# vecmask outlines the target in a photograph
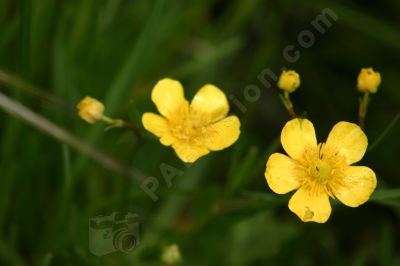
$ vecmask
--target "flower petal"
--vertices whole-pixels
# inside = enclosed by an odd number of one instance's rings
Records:
[[[297,190],[290,200],[289,203],[289,209],[297,215],[303,222],[307,222],[311,221],[319,223],[323,223],[327,221],[331,213],[331,208],[328,194],[321,188],[316,187],[312,190],[307,187],[302,187],[298,190]]]
[[[344,156],[346,157],[346,163],[351,164],[360,161],[364,154],[368,145],[368,141],[366,136],[359,126],[353,123],[345,122],[339,122],[334,126],[329,135],[326,143],[326,147],[337,150]]]
[[[184,92],[181,82],[167,78],[161,80],[157,83],[153,89],[151,97],[157,108],[160,113],[161,114],[170,120],[180,119],[185,112],[188,112],[188,103],[184,96]]]
[[[296,161],[289,157],[283,154],[277,153],[273,153],[269,158],[266,165],[265,177],[269,186],[271,190],[278,194],[285,194],[293,190],[298,188],[300,186],[299,177],[299,170]]]
[[[196,114],[203,119],[205,123],[210,123],[221,119],[225,117],[228,113],[229,109],[229,105],[226,97],[224,93],[219,89],[213,85],[207,84],[202,87],[196,94],[193,99],[191,103],[190,108],[192,114]]]
[[[167,132],[167,133],[163,135],[160,139],[161,144],[166,145],[164,146],[169,146],[173,144],[173,143],[177,141],[177,139],[169,132]]]
[[[183,142],[176,142],[172,144],[172,146],[180,159],[184,162],[190,163],[194,162],[199,158],[209,153],[209,150],[204,147],[191,143]]]
[[[168,121],[163,117],[153,113],[144,113],[142,117],[142,122],[145,129],[158,137],[160,137],[170,130],[169,129]]]
[[[284,149],[291,158],[296,159],[300,158],[303,154],[305,149],[317,149],[317,141],[314,128],[312,123],[306,119],[300,119],[296,118],[291,120],[287,122],[282,131],[281,136],[281,142]]]
[[[208,126],[207,126],[204,138],[204,143],[206,147],[210,150],[214,151],[221,150],[230,146],[237,140],[240,134],[240,123],[239,119],[235,116],[231,116]]]
[[[145,129],[160,138],[160,141],[163,145],[168,146],[172,144],[175,140],[175,139],[170,132],[168,121],[163,117],[153,113],[145,113],[142,117],[142,122]]]
[[[336,198],[346,205],[352,207],[356,207],[366,202],[376,187],[377,182],[375,173],[370,168],[362,166],[349,166],[344,172],[344,176],[342,180],[336,184],[331,186],[332,192]]]

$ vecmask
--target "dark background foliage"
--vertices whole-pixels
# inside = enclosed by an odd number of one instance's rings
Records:
[[[400,1],[268,1],[154,0],[150,1],[106,0],[65,1],[45,0],[0,0],[0,67],[2,72],[13,73],[68,105],[55,104],[17,89],[13,84],[0,83],[1,91],[76,135],[82,142],[89,143],[134,171],[140,170],[147,177],[155,177],[159,183],[156,203],[140,187],[140,179],[111,171],[62,142],[50,138],[29,125],[4,112],[0,112],[0,265],[159,265],[163,246],[174,243],[179,245],[185,265],[400,265],[399,205],[399,123],[393,125],[387,134],[383,134],[399,113]],[[356,78],[361,68],[371,66],[381,73],[383,82],[370,104],[365,130],[371,144],[376,143],[360,163],[374,169],[378,178],[378,188],[371,201],[355,209],[334,203],[331,217],[326,224],[303,223],[287,209],[288,196],[274,195],[266,185],[264,177],[265,163],[270,152],[281,151],[279,136],[282,127],[289,117],[279,99],[279,92],[272,78],[267,78],[272,86],[265,86],[258,77],[267,68],[278,75],[283,67],[297,70],[301,74],[302,86],[292,95],[296,111],[312,120],[316,128],[319,140],[323,141],[335,123],[342,120],[356,122],[359,94],[355,88]],[[151,88],[162,77],[178,78],[185,87],[189,100],[204,83],[213,83],[242,103],[246,110],[231,102],[231,111],[240,117],[242,125],[240,140],[227,150],[210,154],[188,167],[178,160],[172,149],[160,145],[157,139],[143,129],[140,121],[141,113],[156,110],[150,99]],[[108,214],[115,211],[138,213],[140,220],[140,244],[136,250],[127,254],[119,252],[100,258],[89,253],[88,222],[91,217]],[[116,129],[104,132],[104,124],[88,125],[77,117],[74,105],[87,94],[104,101],[107,115],[123,118],[137,125],[144,137],[140,139],[128,130]],[[311,22],[328,7],[337,17],[336,21],[330,18],[331,26],[323,25],[324,33],[319,32]],[[163,163],[185,172],[173,178],[169,188],[163,177]],[[285,59],[283,50],[292,44],[301,57],[293,64]],[[311,33],[315,39],[309,48],[302,47],[299,35]],[[261,93],[257,99],[245,95],[255,91]]]

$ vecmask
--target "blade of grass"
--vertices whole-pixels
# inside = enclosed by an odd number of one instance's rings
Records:
[[[377,201],[391,199],[400,198],[400,188],[397,188],[393,189],[382,189],[375,191],[372,195],[370,199],[372,201]]]
[[[151,220],[147,221],[147,228],[143,233],[142,241],[147,243],[150,246],[163,240],[160,233],[169,228],[171,228],[179,215],[185,207],[187,203],[190,199],[190,195],[185,195],[173,193],[168,193],[165,198],[160,199],[158,203],[160,206],[156,213],[151,216]],[[211,162],[209,158],[205,158],[194,164],[189,166],[190,168],[186,169],[184,175],[176,179],[171,188],[172,190],[181,189],[191,191],[197,187],[198,187],[204,177],[207,170]],[[140,249],[133,253],[131,264],[141,255],[144,249]]]
[[[21,0],[20,19],[20,54],[19,71],[22,77],[29,79],[30,73],[30,44],[31,40],[30,36],[31,12],[31,0]]]
[[[397,50],[400,50],[400,32],[398,28],[392,26],[392,25],[374,17],[364,12],[357,10],[354,8],[350,8],[344,5],[338,4],[331,1],[329,4],[329,8],[335,12],[339,18],[338,22],[343,24],[367,35],[379,41],[384,44]],[[314,2],[312,8],[317,8],[319,13],[323,9],[327,6],[322,2],[318,3]]]
[[[142,31],[138,37],[137,41],[121,71],[112,84],[105,99],[105,105],[107,106],[108,112],[112,115],[113,111],[114,113],[118,107],[120,102],[124,97],[127,91],[131,86],[136,77],[138,71],[139,72],[142,60],[145,60],[144,55],[147,48],[146,43],[151,41],[154,34],[162,17],[162,13],[165,1],[166,0],[158,0],[155,4],[152,13]]]
[[[91,41],[92,35],[94,35],[96,31],[96,24],[98,17],[98,2],[100,1],[94,0],[87,0],[85,1],[80,1],[78,11],[79,11],[76,15],[76,20],[71,33],[71,42],[70,46],[72,51],[77,51],[83,48],[87,45],[90,45]]]
[[[12,204],[12,195],[14,191],[14,186],[17,186],[16,181],[14,177],[16,173],[15,165],[9,164],[5,164],[9,161],[5,157],[4,154],[7,154],[6,152],[2,154],[3,157],[0,164],[0,169],[2,174],[0,181],[1,186],[0,187],[0,228],[3,228],[7,215]],[[8,151],[8,146],[5,151]],[[1,243],[1,236],[0,241]]]
[[[386,266],[394,265],[392,260],[393,256],[392,252],[394,249],[394,244],[393,233],[391,229],[390,223],[386,222],[381,226],[380,233],[380,239],[379,244],[380,242],[379,259],[380,261],[379,265]]]
[[[2,93],[0,93],[0,108],[1,108],[10,114],[22,120],[40,130],[59,141],[68,145],[96,161],[105,168],[124,176],[129,177],[138,182],[142,182],[144,175],[137,169],[132,170],[116,161],[89,145],[83,142],[67,131],[43,117],[17,102],[11,99]]]
[[[0,38],[0,62],[5,62],[2,57],[9,52],[8,51],[6,49],[15,38],[15,37],[19,32],[18,33],[19,27],[19,21],[17,17],[13,17],[11,21],[7,22],[8,26],[4,28],[2,28],[2,30]],[[2,23],[1,21],[0,24]]]
[[[172,71],[167,76],[172,76],[185,77],[194,73],[198,73],[198,72],[211,67],[211,66],[215,65],[223,59],[227,58],[231,55],[236,52],[241,48],[243,44],[243,40],[239,38],[235,37],[228,40],[219,45],[214,49],[209,51],[208,53],[202,54],[202,56],[191,61],[187,63]]]
[[[259,151],[256,146],[252,146],[247,152],[239,167],[235,170],[235,174],[236,173],[230,181],[227,187],[226,193],[228,194],[232,194],[238,188],[241,186],[246,177],[248,177],[248,173],[252,170],[257,162]]]
[[[369,152],[373,150],[385,137],[393,128],[397,123],[400,119],[400,112],[398,112],[396,116],[394,118],[385,129],[378,137],[369,147],[367,151]]]
[[[64,234],[60,236],[58,233],[59,232],[65,231],[68,226],[68,222],[70,222],[70,219],[68,215],[71,191],[72,178],[71,173],[71,166],[70,151],[69,147],[65,144],[61,144],[61,149],[63,165],[63,177],[60,186],[59,198],[56,198],[57,202],[57,211],[55,215],[51,215],[53,219],[47,219],[44,221],[46,230],[42,230],[42,241],[37,245],[40,245],[42,250],[54,252],[63,248],[69,237],[69,234]]]
[[[72,183],[71,166],[70,149],[67,145],[63,144],[62,147],[63,169],[64,174],[63,175],[63,181],[61,185],[61,191],[59,201],[59,214],[57,226],[56,230],[59,232],[63,230],[64,223],[62,222],[68,219],[68,207],[70,203],[71,191]],[[58,241],[62,246],[68,238],[68,235],[66,235],[60,239],[60,235],[55,237],[59,238]]]
[[[259,158],[258,154],[259,154],[257,149],[251,148],[244,157],[245,159],[240,162],[236,162],[239,166],[234,168],[233,173],[236,173],[232,177],[229,184],[227,188],[227,194],[231,195],[233,193],[238,189],[243,186],[247,183],[251,181],[253,176],[265,167],[265,164],[268,157],[279,148],[280,142],[280,137],[276,137],[270,144],[264,153],[261,153],[266,157]]]
[[[30,71],[31,27],[31,0],[22,0],[19,4],[19,24],[18,31],[19,35],[17,39],[17,49],[18,55],[16,59],[18,74],[24,78],[29,79],[31,75]],[[2,166],[12,165],[15,158],[14,156],[18,156],[19,160],[24,161],[24,155],[17,155],[17,151],[19,151],[22,145],[20,140],[22,133],[22,123],[16,120],[8,119],[5,122],[5,136],[7,137],[2,140],[4,149],[2,155]],[[29,235],[33,232],[33,228],[30,224],[23,228],[18,227],[18,214],[14,221],[16,223],[11,226],[10,235],[8,242],[9,246],[13,253],[17,253],[19,242],[20,241],[17,233],[23,232]],[[8,182],[7,179],[14,179],[24,171],[21,169],[11,169],[16,171],[8,172],[6,168],[2,168],[3,175],[2,178],[4,183],[10,185],[9,190],[14,192],[14,186],[18,186],[18,183],[13,180]],[[33,185],[33,181],[32,178],[26,178],[24,185],[20,190],[20,195],[19,200],[27,202],[34,197],[32,189]],[[18,91],[13,91],[12,93],[16,98],[23,99],[22,94]],[[21,210],[20,214],[31,216],[29,212],[32,208]],[[13,263],[18,261],[17,256],[15,256]]]
[[[38,88],[23,80],[1,69],[0,70],[0,84],[4,84],[6,87],[24,92],[33,96],[47,103],[55,106],[59,108],[65,109],[70,111],[74,110],[73,106],[67,103],[63,100],[50,94],[43,90]]]

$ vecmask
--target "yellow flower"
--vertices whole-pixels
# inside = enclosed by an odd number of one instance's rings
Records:
[[[76,106],[79,112],[79,116],[87,122],[92,124],[99,120],[103,119],[104,106],[101,102],[96,99],[92,98],[93,97],[86,96],[84,99],[79,102],[77,106]]]
[[[366,202],[376,187],[376,175],[370,168],[363,166],[349,166],[360,161],[366,150],[368,143],[367,138],[358,125],[347,122],[338,122],[331,131],[326,142],[318,145],[313,125],[308,119],[293,119],[284,126],[281,135],[282,146],[289,156],[278,153],[271,154],[267,162],[265,176],[269,186],[276,194],[284,194],[297,189],[289,202],[289,209],[293,212],[304,222],[312,221],[322,223],[327,221],[331,212],[329,197],[335,198],[350,207],[356,207]]]
[[[158,82],[153,89],[151,98],[162,116],[152,113],[145,113],[142,117],[142,121],[144,128],[158,137],[163,145],[168,146],[172,145],[178,156],[183,162],[193,162],[212,151],[221,150],[231,145],[238,139],[240,132],[240,120],[235,116],[227,116],[229,109],[229,105],[224,93],[216,87],[209,84],[202,87],[197,93],[190,104],[184,97],[184,90],[180,82],[170,79],[163,79]]]
[[[283,71],[278,81],[278,87],[281,89],[290,93],[294,92],[300,85],[300,78],[299,74],[295,71],[291,70],[287,71]]]
[[[381,82],[381,77],[379,72],[375,72],[372,68],[363,68],[360,73],[358,77],[357,86],[359,91],[363,92],[367,92],[373,94],[377,92],[377,89]]]

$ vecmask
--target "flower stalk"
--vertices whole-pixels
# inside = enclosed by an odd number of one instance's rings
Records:
[[[381,76],[379,72],[375,72],[373,68],[363,68],[360,72],[357,79],[357,90],[365,94],[360,98],[359,111],[359,125],[363,130],[365,127],[365,120],[367,112],[369,101],[370,101],[369,96],[370,94],[374,94],[377,92],[378,88],[381,83]]]
[[[290,98],[290,93],[291,93],[295,92],[300,85],[301,83],[299,74],[295,71],[293,70],[289,70],[287,71],[283,71],[280,76],[277,85],[283,92],[284,93],[280,94],[280,98],[283,104],[292,118],[296,118],[297,116],[294,110],[293,104]]]
[[[370,98],[369,97],[369,93],[367,92],[366,91],[361,99],[360,97],[359,111],[359,115],[358,113],[359,119],[359,125],[363,130],[365,127],[365,120],[367,112],[369,102]]]
[[[289,92],[285,91],[281,94],[280,93],[280,98],[283,104],[287,110],[289,114],[292,118],[296,118],[297,116],[297,114],[295,113],[292,101],[291,101]]]

